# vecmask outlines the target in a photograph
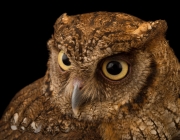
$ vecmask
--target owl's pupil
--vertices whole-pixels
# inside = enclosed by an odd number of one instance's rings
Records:
[[[106,67],[107,70],[110,74],[115,75],[119,74],[122,70],[122,65],[117,61],[112,61],[108,63]]]
[[[66,54],[63,54],[62,59],[62,60],[65,65],[70,66],[71,64],[69,60],[69,59]]]

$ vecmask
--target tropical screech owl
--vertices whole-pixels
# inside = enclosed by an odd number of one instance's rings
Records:
[[[13,139],[24,140],[28,139],[59,140],[103,139],[104,140],[156,140],[160,139],[163,140],[180,139],[180,65],[164,36],[167,28],[167,24],[164,20],[160,20],[147,22],[133,16],[122,13],[99,12],[90,13],[72,16],[68,16],[64,14],[58,18],[54,26],[54,34],[47,44],[50,52],[47,71],[44,77],[29,85],[16,94],[6,110],[0,122],[0,139],[12,140]]]

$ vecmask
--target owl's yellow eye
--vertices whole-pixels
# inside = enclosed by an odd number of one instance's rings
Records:
[[[65,51],[60,51],[58,55],[58,62],[60,66],[63,70],[68,70],[71,66],[71,64],[68,57],[67,56],[64,52]]]
[[[123,78],[127,75],[128,71],[128,65],[125,61],[121,60],[105,60],[102,66],[102,71],[106,77],[112,80],[119,80]]]

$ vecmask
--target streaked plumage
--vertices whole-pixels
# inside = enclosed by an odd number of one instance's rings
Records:
[[[17,93],[7,108],[0,122],[0,139],[6,139],[10,140],[16,138],[21,140],[30,139],[57,139],[78,140],[82,139],[127,140],[154,140],[179,139],[180,133],[180,65],[177,59],[165,38],[165,33],[167,29],[167,23],[163,20],[151,21],[147,22],[133,16],[122,13],[98,12],[71,16],[64,14],[58,18],[54,26],[54,33],[52,37],[48,42],[48,46],[50,53],[46,75],[42,78],[29,85]]]

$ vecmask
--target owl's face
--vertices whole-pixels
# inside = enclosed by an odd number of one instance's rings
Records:
[[[145,107],[155,103],[153,99],[157,97],[154,87],[164,80],[162,75],[166,75],[166,72],[160,70],[162,66],[158,64],[164,61],[156,50],[163,48],[160,42],[163,42],[166,47],[168,45],[163,36],[166,29],[166,23],[163,21],[149,22],[145,22],[139,19],[129,15],[116,13],[108,13],[101,12],[72,16],[62,15],[56,22],[54,35],[48,44],[51,55],[49,66],[51,80],[52,100],[63,114],[72,115],[72,116],[81,120],[87,120],[91,121],[98,120],[109,120],[117,117],[122,118],[134,115],[140,112]]]

